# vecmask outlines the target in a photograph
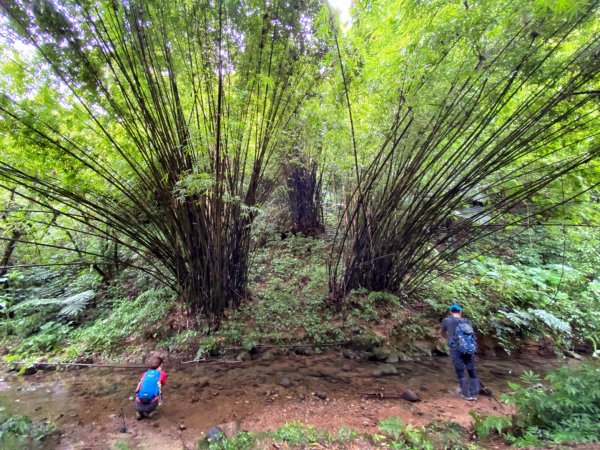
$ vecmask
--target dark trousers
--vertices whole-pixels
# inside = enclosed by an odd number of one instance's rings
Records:
[[[477,397],[480,388],[475,366],[475,360],[474,355],[462,354],[456,349],[451,349],[451,354],[452,360],[460,388],[461,388],[461,394],[465,397]],[[465,380],[465,368],[469,375],[469,380]]]
[[[136,411],[141,413],[145,413],[147,414],[152,412],[157,408],[158,404],[158,400],[155,401],[150,403],[145,404],[134,400],[135,407]]]
[[[452,360],[459,383],[465,378],[465,369],[466,369],[471,379],[477,378],[475,366],[474,356],[467,354],[462,354],[456,349],[452,349],[451,354]]]

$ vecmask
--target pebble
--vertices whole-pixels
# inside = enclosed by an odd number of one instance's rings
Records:
[[[320,391],[316,391],[313,395],[322,400],[326,400],[327,399],[327,395],[324,392]]]
[[[417,402],[421,400],[418,394],[410,390],[405,390],[407,391],[402,392],[401,397],[406,400],[412,402]]]
[[[289,378],[285,377],[277,384],[285,388],[289,388],[291,386],[291,382]]]
[[[180,430],[182,431],[186,429],[187,428],[186,425],[182,424],[180,424],[179,427]]]

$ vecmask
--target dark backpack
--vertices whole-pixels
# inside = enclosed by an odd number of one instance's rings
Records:
[[[466,354],[473,355],[477,349],[477,345],[475,336],[474,331],[472,325],[468,321],[464,320],[460,320],[457,324],[455,330],[455,335],[454,339],[457,350],[462,354]]]
[[[137,398],[139,399],[141,403],[146,404],[151,403],[153,399],[157,397],[160,393],[159,383],[160,379],[160,370],[148,370],[144,375],[142,379],[140,389],[137,394]]]

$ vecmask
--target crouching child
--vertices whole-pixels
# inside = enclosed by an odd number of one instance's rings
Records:
[[[146,417],[156,409],[159,404],[162,404],[162,387],[167,383],[167,375],[162,369],[163,358],[158,357],[153,357],[149,363],[149,369],[143,374],[141,379],[137,386],[135,400],[136,418],[139,420]]]

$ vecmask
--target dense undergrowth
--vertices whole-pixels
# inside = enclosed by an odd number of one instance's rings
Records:
[[[410,425],[405,425],[399,417],[389,417],[379,423],[379,432],[374,434],[367,434],[358,432],[350,428],[342,427],[336,432],[327,432],[299,422],[290,422],[273,431],[258,433],[244,432],[238,433],[229,439],[214,439],[218,442],[212,442],[206,438],[200,439],[199,450],[247,450],[272,447],[279,448],[310,448],[320,446],[331,446],[335,448],[343,448],[350,443],[380,448],[403,450],[415,449],[426,450],[433,450],[439,448],[450,450],[464,450],[477,448],[475,444],[465,443],[466,429],[453,422],[448,422],[422,427],[414,427]]]
[[[152,350],[184,353],[188,356],[209,357],[236,346],[248,351],[261,344],[308,344],[318,351],[327,344],[352,342],[356,345],[366,342],[397,351],[402,357],[439,347],[438,324],[451,301],[460,301],[478,329],[482,348],[495,347],[511,353],[532,342],[542,343],[556,353],[566,349],[595,351],[600,340],[600,317],[596,307],[600,299],[600,258],[593,244],[599,233],[585,229],[568,229],[568,246],[560,245],[562,235],[532,231],[513,240],[510,247],[478,255],[494,242],[481,242],[477,248],[459,253],[455,267],[409,297],[382,292],[353,291],[340,306],[331,304],[327,294],[327,240],[295,236],[272,240],[254,251],[249,288],[250,296],[240,309],[231,312],[216,332],[200,319],[191,326],[174,293],[133,272],[124,272],[119,280],[106,287],[91,270],[69,273],[44,268],[11,273],[3,284],[1,329],[6,361],[39,358],[70,360],[99,355],[105,358],[142,357]],[[548,375],[545,381],[528,372],[503,400],[515,406],[517,414],[504,417],[474,417],[478,440],[501,439],[524,447],[554,443],[595,441],[600,432],[600,400],[598,363],[566,367]],[[469,440],[469,433],[454,423],[437,423],[424,428],[406,426],[394,417],[380,423],[380,433],[366,436],[346,428],[332,434],[293,422],[275,431],[261,434],[243,433],[223,442],[203,445],[212,450],[261,448],[264,443],[283,443],[290,448],[304,448],[315,442],[337,445],[363,442],[375,447],[403,449],[457,449],[480,448]],[[2,422],[3,439],[37,441],[52,431],[23,419]]]
[[[529,231],[512,240],[510,245],[480,256],[493,242],[482,241],[475,249],[460,252],[452,268],[408,297],[390,293],[355,290],[340,304],[332,305],[328,298],[326,261],[328,249],[328,240],[295,236],[273,239],[254,251],[250,274],[249,297],[238,310],[230,311],[217,332],[201,320],[190,320],[179,307],[173,292],[132,271],[123,272],[120,279],[107,286],[89,269],[77,273],[41,268],[10,272],[3,282],[0,328],[8,360],[56,356],[69,361],[95,354],[118,359],[120,354],[135,354],[137,348],[143,354],[156,349],[171,352],[184,352],[201,357],[217,354],[227,348],[238,347],[249,350],[261,344],[303,344],[319,346],[365,340],[409,354],[444,347],[436,329],[450,302],[457,301],[465,306],[466,315],[473,321],[482,339],[482,349],[495,347],[510,353],[531,342],[539,342],[558,354],[562,349],[595,350],[600,342],[600,257],[594,244],[600,237],[596,229],[574,228],[566,230]]]
[[[4,449],[39,449],[48,448],[51,440],[54,436],[56,428],[54,425],[45,421],[39,421],[33,422],[29,417],[22,415],[9,414],[4,407],[0,411],[0,447]]]
[[[588,362],[575,366],[565,366],[546,375],[545,380],[535,373],[527,372],[521,376],[521,384],[509,383],[512,392],[503,395],[502,399],[516,407],[517,413],[510,416],[492,416],[482,417],[475,414],[475,430],[480,438],[485,438],[494,433],[498,434],[518,446],[527,447],[538,447],[550,444],[559,444],[569,442],[596,442],[600,441],[600,367],[597,362]]]

